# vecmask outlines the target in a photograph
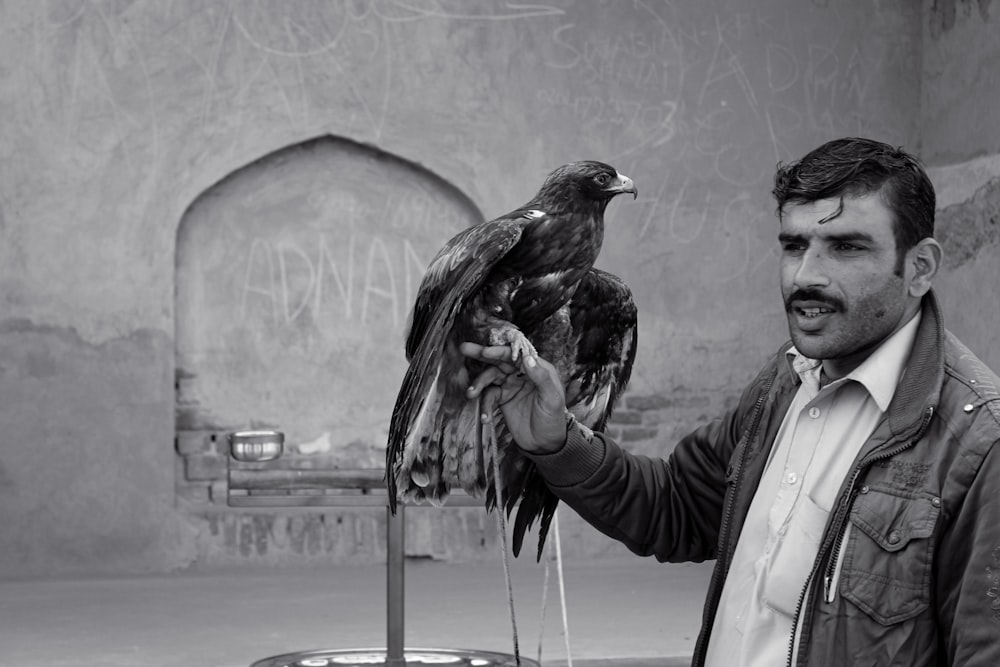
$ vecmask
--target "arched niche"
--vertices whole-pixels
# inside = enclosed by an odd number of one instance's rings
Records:
[[[176,343],[178,448],[187,465],[186,483],[198,483],[223,478],[223,443],[216,437],[230,428],[271,427],[285,431],[288,450],[306,455],[330,457],[346,467],[382,466],[388,422],[405,365],[403,339],[410,308],[425,267],[445,241],[461,229],[483,219],[477,207],[455,187],[421,167],[367,145],[333,137],[322,137],[279,150],[237,170],[204,192],[187,208],[178,230],[176,268]]]

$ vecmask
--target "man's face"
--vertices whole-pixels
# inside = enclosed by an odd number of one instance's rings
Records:
[[[808,203],[786,205],[781,220],[779,240],[781,245],[781,285],[791,337],[797,349],[807,357],[824,360],[824,369],[833,377],[839,377],[853,370],[886,338],[907,322],[914,306],[907,293],[908,267],[902,276],[896,275],[896,245],[893,233],[893,216],[877,193],[856,197],[844,197],[842,213],[834,216],[842,201],[836,198]]]

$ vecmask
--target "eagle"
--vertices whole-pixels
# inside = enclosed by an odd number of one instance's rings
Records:
[[[558,502],[532,463],[516,446],[504,425],[498,408],[483,397],[470,400],[465,392],[484,365],[461,354],[459,345],[466,340],[484,345],[509,345],[515,362],[523,355],[540,355],[554,364],[564,385],[568,412],[587,428],[602,431],[629,379],[637,345],[637,310],[628,286],[618,277],[594,267],[603,242],[605,208],[613,198],[626,192],[638,197],[634,182],[609,165],[595,160],[564,164],[550,173],[532,200],[507,214],[466,228],[450,239],[430,263],[418,289],[405,340],[406,369],[390,421],[385,472],[390,510],[395,513],[398,500],[442,504],[455,487],[475,497],[484,497],[488,512],[500,505],[508,518],[516,507],[511,549],[516,557],[533,522],[539,520],[538,560]],[[488,447],[482,421],[484,414],[494,426],[495,447]]]

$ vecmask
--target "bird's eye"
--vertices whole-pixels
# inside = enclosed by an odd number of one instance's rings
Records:
[[[601,186],[607,185],[610,180],[610,175],[606,173],[599,173],[595,178],[596,183]]]

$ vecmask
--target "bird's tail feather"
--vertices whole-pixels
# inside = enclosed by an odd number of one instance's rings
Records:
[[[395,512],[397,495],[412,498],[418,495],[411,483],[411,473],[416,467],[418,478],[426,456],[426,452],[433,430],[433,420],[441,401],[439,382],[441,369],[439,364],[431,369],[418,369],[412,364],[407,370],[390,421],[389,437],[387,445],[385,474],[391,512]],[[425,374],[428,379],[421,379],[421,370],[434,370]]]
[[[516,448],[506,427],[492,390],[488,390],[487,394],[480,403],[479,417],[483,424],[489,426],[489,430],[483,426],[478,449],[484,460],[484,470],[486,477],[486,499],[485,506],[488,511],[492,511],[499,506],[505,507],[513,491],[509,487],[512,478],[509,472],[509,465]],[[495,479],[496,471],[499,471],[499,485]],[[495,447],[491,445],[491,439],[495,441]],[[501,494],[498,502],[498,493]]]
[[[448,480],[442,473],[442,463],[445,449],[443,439],[445,418],[440,408],[443,396],[439,367],[422,403],[406,433],[402,446],[395,451],[396,457],[391,463],[394,469],[385,471],[392,482],[389,487],[390,494],[398,493],[405,499],[412,501],[428,500],[433,504],[441,504],[447,497],[450,491]],[[394,498],[390,498],[390,505],[394,504]]]
[[[557,509],[558,503],[558,499],[554,494],[548,493],[544,501],[542,512],[539,521],[538,540],[538,544],[536,556],[536,561],[540,561],[544,552],[544,548],[548,533]]]
[[[444,424],[445,454],[443,463],[446,477],[451,484],[460,486],[465,492],[474,497],[481,497],[486,489],[487,481],[483,451],[480,441],[480,401],[464,401],[460,410]]]
[[[512,532],[512,548],[514,555],[518,556],[523,545],[525,536],[532,526],[537,517],[539,521],[538,536],[538,548],[535,560],[540,561],[548,531],[559,500],[543,483],[537,470],[532,466],[528,473],[524,477],[523,491],[518,508]]]

